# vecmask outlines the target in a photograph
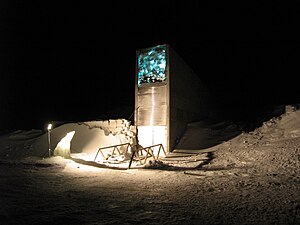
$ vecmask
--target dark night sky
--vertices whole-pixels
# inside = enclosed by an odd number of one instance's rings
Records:
[[[167,43],[173,47],[199,76],[200,78],[224,104],[287,104],[300,102],[297,83],[299,71],[300,47],[299,23],[300,7],[283,1],[262,1],[233,4],[227,3],[218,4],[212,1],[160,1],[129,3],[125,1],[111,1],[105,4],[101,1],[0,1],[0,72],[1,76],[0,91],[0,128],[42,128],[48,120],[80,121],[94,119],[101,119],[105,112],[121,106],[134,106],[135,51],[139,49]]]

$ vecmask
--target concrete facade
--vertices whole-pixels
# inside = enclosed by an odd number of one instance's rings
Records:
[[[136,65],[135,106],[135,124],[138,130],[138,139],[140,144],[145,147],[156,144],[163,144],[167,152],[171,152],[176,146],[177,141],[179,141],[186,128],[187,123],[194,121],[200,120],[208,116],[209,112],[210,94],[206,86],[202,83],[200,79],[172,47],[166,44],[160,46],[165,49],[166,64],[165,73],[166,77],[163,81],[138,84],[138,76],[140,57],[146,55],[147,51],[152,51],[155,47],[139,50],[135,53],[137,58]]]

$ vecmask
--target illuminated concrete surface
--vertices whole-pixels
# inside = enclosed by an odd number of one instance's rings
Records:
[[[209,91],[199,78],[170,45],[165,44],[139,50],[135,53],[137,58],[136,65],[135,104],[135,124],[138,130],[138,138],[140,145],[145,147],[150,144],[163,144],[167,152],[171,152],[174,148],[182,136],[188,122],[200,120],[208,116],[209,112],[210,99],[210,95]]]

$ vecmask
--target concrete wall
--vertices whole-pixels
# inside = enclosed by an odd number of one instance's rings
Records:
[[[138,127],[138,141],[141,146],[146,147],[158,144],[163,144],[164,148],[167,149],[167,134],[166,129],[168,120],[167,111],[167,86],[164,84],[153,84],[151,85],[146,85],[136,90],[136,107],[135,123]]]
[[[155,85],[141,87],[138,89],[137,94],[136,106],[137,110],[136,115],[136,123],[140,126],[165,126],[167,123],[166,113],[167,111],[166,85],[161,85],[153,84]]]
[[[178,139],[181,137],[186,128],[187,123],[194,121],[200,120],[208,116],[210,108],[210,103],[211,99],[209,91],[205,85],[202,82],[199,77],[188,65],[173,48],[169,46],[169,86],[170,98],[169,102],[170,106],[170,111],[169,142],[170,149],[174,148]]]

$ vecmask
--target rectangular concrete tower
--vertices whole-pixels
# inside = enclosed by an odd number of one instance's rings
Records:
[[[175,51],[170,45],[165,44],[148,48],[137,50],[136,55],[135,104],[135,115],[134,122],[138,130],[138,140],[140,145],[146,147],[158,144],[162,144],[167,152],[171,152],[175,148],[177,143],[180,139],[186,128],[187,123],[200,120],[208,116],[209,111],[210,95],[208,90],[193,71]]]

